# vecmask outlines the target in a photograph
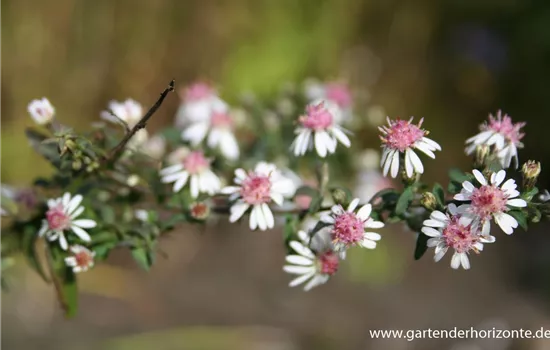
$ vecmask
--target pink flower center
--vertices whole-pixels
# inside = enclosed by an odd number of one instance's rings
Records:
[[[505,211],[508,197],[503,190],[495,186],[489,185],[484,185],[474,190],[471,196],[471,208],[476,215],[480,216],[482,220],[487,219],[493,214]]]
[[[333,117],[329,110],[325,107],[323,102],[316,105],[308,105],[306,108],[306,115],[299,118],[299,122],[306,128],[316,130],[322,130],[327,128],[331,126],[333,122]]]
[[[489,117],[489,124],[485,127],[487,128],[501,134],[510,142],[517,144],[525,135],[519,131],[526,123],[513,123],[511,118],[507,115],[502,116],[500,111],[499,111],[496,118],[491,115]]]
[[[86,251],[81,251],[73,255],[74,256],[76,261],[76,265],[80,267],[87,267],[93,264],[93,255]]]
[[[215,128],[229,128],[233,125],[233,121],[231,117],[228,113],[224,113],[214,112],[211,117],[211,125]]]
[[[202,151],[191,151],[185,158],[182,163],[185,170],[192,174],[196,174],[201,172],[209,167],[209,160],[205,158]]]
[[[335,217],[335,222],[332,231],[332,235],[333,241],[348,245],[356,244],[364,239],[364,222],[355,214],[346,212],[342,214]]]
[[[268,176],[259,175],[252,172],[242,183],[241,188],[241,195],[244,201],[249,204],[253,205],[265,203],[269,202],[271,199],[270,195],[272,183]]]
[[[389,127],[383,127],[383,131],[385,135],[381,137],[382,142],[388,147],[402,152],[411,147],[425,136],[425,131],[420,128],[423,121],[420,121],[418,125],[413,125],[410,121],[399,120],[391,122]]]
[[[214,91],[212,87],[205,83],[200,82],[191,85],[185,89],[184,94],[184,98],[186,102],[195,102],[203,99],[208,98],[214,95]]]
[[[67,229],[70,227],[71,221],[69,215],[65,214],[64,208],[61,204],[57,206],[49,209],[46,213],[46,219],[50,229],[56,231],[62,231]]]
[[[351,94],[348,88],[345,84],[337,83],[330,83],[326,85],[326,98],[334,102],[340,107],[344,109],[350,106],[352,102]]]
[[[319,258],[320,268],[320,272],[323,274],[332,275],[336,273],[338,269],[339,265],[339,259],[338,255],[331,251],[330,251],[323,253]]]
[[[450,221],[443,231],[442,234],[445,240],[447,246],[452,248],[461,253],[467,252],[473,249],[475,250],[474,246],[479,240],[479,236],[471,230],[471,226],[464,226],[459,223],[459,217],[452,217]]]

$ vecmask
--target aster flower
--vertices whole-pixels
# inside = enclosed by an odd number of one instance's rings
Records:
[[[80,245],[72,245],[69,249],[72,254],[71,256],[65,258],[65,264],[70,267],[71,267],[74,273],[84,272],[93,267],[94,263],[95,252],[91,251],[85,247]]]
[[[48,200],[47,204],[49,209],[46,213],[46,218],[43,222],[42,226],[38,233],[39,236],[46,236],[49,241],[59,240],[60,245],[63,250],[67,250],[68,246],[67,240],[65,236],[65,231],[71,231],[84,241],[90,242],[92,237],[83,229],[96,227],[96,221],[89,219],[75,219],[84,212],[84,207],[80,205],[83,199],[81,195],[72,196],[67,192],[60,198]]]
[[[176,115],[176,126],[182,128],[186,126],[190,123],[203,122],[210,119],[213,109],[221,109],[226,107],[226,103],[220,99],[213,87],[203,82],[197,82],[180,91],[180,97],[182,101]]]
[[[523,144],[520,140],[524,137],[524,133],[521,133],[521,128],[525,126],[525,122],[513,123],[511,118],[506,114],[502,115],[500,109],[495,117],[490,113],[488,123],[483,123],[480,127],[481,132],[467,140],[466,154],[470,155],[473,154],[478,146],[494,146],[495,153],[502,166],[506,168],[510,167],[513,158],[516,169],[519,164],[517,152],[518,148],[523,148]]]
[[[55,112],[54,108],[48,99],[45,97],[39,100],[34,100],[29,103],[27,109],[31,117],[37,124],[41,125],[45,125],[51,123],[54,117]]]
[[[306,115],[299,117],[300,126],[294,131],[297,135],[291,146],[295,156],[301,156],[314,146],[319,156],[323,158],[328,154],[334,154],[338,141],[346,147],[350,147],[351,143],[344,131],[336,122],[341,111],[337,105],[328,101],[319,101],[321,102],[309,104],[306,108]]]
[[[339,255],[332,250],[329,235],[323,237],[321,232],[317,233],[312,240],[311,248],[309,248],[309,235],[303,231],[299,231],[298,234],[300,241],[293,241],[289,242],[289,246],[293,249],[296,254],[287,255],[285,259],[288,264],[283,267],[284,271],[290,274],[299,275],[289,283],[289,287],[294,287],[306,282],[303,290],[308,291],[317,286],[326,283],[330,277],[337,272],[339,265]],[[315,244],[316,248],[312,248]]]
[[[222,189],[221,193],[230,195],[229,198],[230,201],[236,200],[230,209],[230,222],[235,222],[244,215],[247,210],[252,207],[249,220],[249,225],[252,230],[256,229],[265,230],[273,228],[275,223],[273,214],[269,206],[271,202],[281,206],[285,198],[291,198],[295,191],[293,181],[284,177],[274,164],[261,162],[256,165],[255,170],[247,172],[242,169],[236,169],[234,182],[239,186],[229,186]]]
[[[218,148],[225,158],[233,160],[239,158],[239,150],[237,141],[233,132],[233,119],[229,112],[228,106],[220,100],[212,103],[209,109],[209,114],[204,118],[191,122],[187,128],[182,131],[182,140],[189,141],[194,146],[198,145],[206,138],[208,147],[214,149]]]
[[[412,124],[412,116],[409,121],[399,120],[393,121],[387,118],[388,126],[378,127],[382,134],[381,136],[383,151],[381,159],[381,165],[383,168],[383,175],[386,177],[391,167],[391,175],[393,178],[397,177],[400,166],[400,154],[404,154],[405,168],[407,177],[411,178],[415,172],[421,174],[425,171],[421,160],[415,152],[417,150],[422,152],[431,158],[435,159],[434,151],[441,150],[440,145],[426,136],[428,132],[421,128],[423,121],[423,117],[417,125]]]
[[[211,160],[206,158],[202,151],[195,151],[183,152],[176,150],[170,157],[172,161],[176,163],[161,170],[160,172],[162,183],[174,183],[173,188],[173,192],[179,192],[189,181],[191,194],[192,198],[197,198],[200,192],[212,195],[220,189],[221,185],[219,178],[211,171],[210,166]],[[177,155],[177,158],[172,155]]]
[[[132,99],[127,99],[123,102],[113,101],[115,100],[109,102],[108,107],[109,111],[105,111],[101,112],[100,117],[105,120],[111,122],[120,124],[121,120],[122,121],[127,124],[128,127],[131,128],[135,126],[143,116],[143,109],[141,104]]]
[[[463,190],[454,196],[454,200],[467,201],[471,203],[462,205],[458,208],[462,214],[461,221],[462,225],[468,225],[472,223],[475,226],[480,224],[489,225],[489,221],[494,218],[496,222],[506,234],[512,234],[514,229],[518,226],[517,220],[507,213],[512,208],[519,208],[528,206],[525,200],[517,198],[520,194],[516,189],[517,186],[514,179],[509,179],[503,183],[506,177],[506,173],[503,169],[496,173],[492,173],[489,183],[479,170],[474,169],[472,172],[479,185],[475,186],[470,181],[463,181]]]
[[[384,227],[383,223],[370,217],[372,210],[371,204],[364,204],[356,213],[356,209],[359,203],[359,198],[355,198],[349,205],[346,211],[341,205],[334,205],[331,209],[331,214],[321,216],[321,222],[328,224],[331,231],[331,237],[336,251],[343,251],[353,246],[358,245],[365,248],[372,249],[376,248],[376,241],[380,240],[381,236],[377,233],[369,231],[365,231],[365,229],[375,229]]]
[[[489,234],[489,225],[484,225],[481,232],[474,226],[461,223],[459,209],[453,204],[449,204],[447,214],[440,211],[433,211],[430,215],[430,219],[424,221],[423,224],[422,232],[431,238],[427,242],[428,247],[435,247],[435,253],[434,260],[437,262],[441,260],[450,247],[455,250],[451,260],[451,267],[456,270],[461,266],[466,270],[470,268],[470,262],[468,256],[470,251],[477,253],[482,252],[484,243],[493,243],[496,239]]]
[[[312,103],[321,100],[325,100],[334,103],[341,109],[342,113],[337,114],[335,117],[338,124],[349,121],[352,117],[352,109],[353,99],[352,94],[347,84],[342,82],[334,81],[325,83],[313,82],[307,83],[305,87],[305,93],[307,97]]]

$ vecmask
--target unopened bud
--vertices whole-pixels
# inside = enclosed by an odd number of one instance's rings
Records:
[[[482,145],[478,145],[476,148],[475,159],[474,166],[477,167],[483,167],[486,163],[490,154],[490,146],[484,144]]]
[[[207,219],[210,213],[210,209],[208,205],[202,202],[197,202],[190,205],[190,216],[197,220],[202,220],[200,221]]]
[[[532,161],[534,160],[530,160],[523,164],[522,169],[523,179],[525,189],[529,189],[534,187],[536,183],[541,171],[541,167],[540,162]]]
[[[342,189],[338,188],[331,190],[331,194],[333,199],[336,204],[346,205],[348,200],[348,196],[346,192]]]
[[[133,187],[139,184],[140,179],[138,175],[133,174],[128,177],[126,182],[128,186]]]
[[[77,171],[81,169],[82,167],[82,163],[79,159],[73,161],[72,166],[73,170]]]
[[[67,139],[65,142],[65,146],[70,150],[73,151],[77,148],[77,144],[71,139]]]
[[[438,205],[436,197],[430,192],[424,192],[421,199],[420,203],[427,209],[431,211],[436,210]]]

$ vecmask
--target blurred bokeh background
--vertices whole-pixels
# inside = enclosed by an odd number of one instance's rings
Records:
[[[374,115],[426,117],[425,125],[445,151],[427,166],[426,179],[446,183],[446,170],[453,165],[467,169],[470,160],[463,153],[463,142],[491,112],[501,108],[517,121],[527,121],[525,147],[520,154],[520,160],[534,159],[542,161],[541,187],[549,187],[550,141],[550,2],[543,0],[299,0],[160,0],[150,1],[128,0],[3,0],[2,5],[1,182],[24,186],[36,175],[49,173],[48,165],[30,150],[22,130],[33,123],[25,111],[29,100],[45,96],[52,101],[61,120],[82,130],[100,115],[109,100],[131,97],[149,106],[172,77],[180,87],[199,78],[215,82],[224,98],[233,101],[248,90],[267,97],[289,83],[301,84],[306,78],[344,79],[367,96]],[[166,256],[148,274],[139,270],[124,251],[113,255],[108,262],[81,276],[81,309],[75,320],[65,321],[56,304],[53,289],[21,266],[11,278],[11,292],[2,294],[2,344],[5,349],[267,349],[421,349],[550,350],[550,340],[479,341],[471,340],[371,340],[368,329],[402,329],[487,327],[537,329],[550,326],[550,237],[547,226],[541,225],[526,233],[519,230],[511,238],[497,233],[497,243],[472,260],[473,271],[451,271],[447,261],[434,265],[428,253],[419,263],[412,260],[414,236],[399,227],[387,232],[377,250],[353,252],[339,274],[328,284],[308,293],[286,287],[289,279],[281,270],[284,255],[280,230],[251,234],[244,225],[230,230],[223,222],[200,233],[188,228],[170,236],[160,245]],[[154,130],[172,123],[179,101],[175,94],[168,99],[149,126]],[[379,147],[375,131],[357,136],[366,147]]]

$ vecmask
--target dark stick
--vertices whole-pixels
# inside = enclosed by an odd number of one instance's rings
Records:
[[[154,104],[134,127],[130,131],[126,133],[124,137],[108,154],[105,159],[108,162],[113,162],[119,158],[130,139],[140,130],[146,127],[148,121],[162,104],[168,93],[174,91],[174,85],[176,81],[172,80],[167,88],[161,93],[159,98],[155,104]]]

